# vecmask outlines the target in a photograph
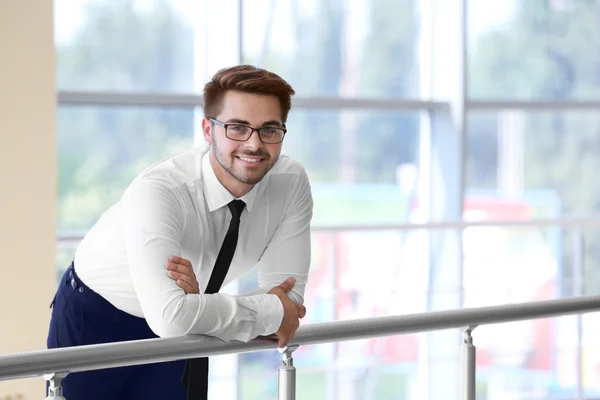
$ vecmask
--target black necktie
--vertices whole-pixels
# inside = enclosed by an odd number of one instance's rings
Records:
[[[218,292],[225,278],[234,255],[238,239],[240,216],[246,204],[241,200],[234,200],[228,204],[232,217],[228,230],[218,255],[205,292],[207,294],[213,294]],[[186,367],[182,378],[182,382],[187,388],[187,400],[207,400],[208,394],[208,370],[209,364],[207,357],[187,360]]]

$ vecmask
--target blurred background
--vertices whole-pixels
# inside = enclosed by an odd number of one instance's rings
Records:
[[[68,267],[79,240],[137,173],[152,162],[201,143],[201,93],[204,83],[220,68],[244,62],[269,69],[287,79],[297,91],[282,151],[299,160],[309,172],[315,201],[311,277],[306,293],[307,323],[551,299],[600,292],[600,227],[597,170],[600,166],[600,1],[586,0],[54,0],[54,29],[58,92],[58,173],[56,278]],[[459,394],[460,333],[454,330],[303,347],[295,352],[299,399],[452,399]],[[478,399],[600,399],[600,350],[596,340],[600,319],[592,314],[481,327],[473,333],[478,351]],[[275,351],[211,358],[212,391],[224,400],[275,399],[279,354]],[[256,288],[256,277],[250,273],[225,289],[233,294]]]

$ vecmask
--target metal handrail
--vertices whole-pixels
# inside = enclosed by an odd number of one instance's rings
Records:
[[[438,230],[449,229],[462,230],[473,227],[533,227],[571,227],[594,226],[600,226],[600,216],[596,215],[584,216],[526,220],[497,220],[442,222],[420,223],[384,224],[357,224],[325,225],[313,225],[310,229],[314,232],[359,231],[388,230],[419,230],[434,229]],[[85,234],[86,230],[64,230],[57,232],[57,242],[63,242],[78,241],[82,239]]]
[[[346,230],[353,231],[376,230],[442,230],[447,229],[462,230],[474,227],[529,227],[534,228],[538,227],[542,228],[549,227],[567,227],[600,226],[600,216],[595,215],[593,216],[569,217],[526,220],[492,220],[470,221],[444,222],[415,223],[393,224],[359,224],[337,225],[316,225],[311,228],[314,231],[339,231]]]
[[[24,352],[0,356],[0,380],[18,379],[55,373],[56,374],[177,360],[181,359],[274,349],[276,345],[271,339],[256,339],[249,342],[224,342],[218,339],[200,335],[188,335],[183,337],[153,339]],[[482,325],[600,311],[600,296],[591,296],[505,305],[372,318],[308,324],[299,328],[291,345],[310,345],[335,341],[345,341],[400,334],[455,328],[464,328]]]

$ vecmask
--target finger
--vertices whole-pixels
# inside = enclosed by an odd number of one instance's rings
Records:
[[[295,283],[295,279],[294,277],[290,277],[285,281],[278,286],[286,293],[290,291],[294,285]]]
[[[293,340],[295,336],[295,331],[297,330],[294,330],[289,336],[288,334],[287,341],[286,345],[289,345]]]
[[[180,281],[186,282],[189,287],[194,289],[197,285],[197,283],[193,277],[173,271],[168,271],[168,275],[170,278],[179,282]]]
[[[170,261],[165,264],[165,265],[174,269],[180,270],[193,271],[193,268],[189,265],[181,263],[178,263]]]
[[[187,294],[197,294],[198,292],[198,290],[196,289],[187,282],[181,279],[180,279],[176,281],[177,285],[182,288],[185,292]]]
[[[303,319],[306,314],[306,307],[302,305],[298,304],[295,306],[297,307],[298,317]]]
[[[288,339],[287,335],[281,335],[280,337],[279,335],[278,346],[279,348],[283,348],[283,347],[287,346],[288,342],[289,342]]]
[[[169,261],[176,264],[180,264],[187,267],[192,268],[191,262],[188,260],[184,258],[176,256],[171,256],[170,258],[169,256]]]
[[[193,275],[195,276],[192,268],[181,264],[177,264],[172,262],[168,262],[165,266],[168,270],[174,271],[187,275]]]

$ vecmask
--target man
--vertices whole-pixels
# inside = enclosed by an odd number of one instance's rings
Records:
[[[226,341],[248,341],[260,335],[277,334],[279,347],[290,342],[305,312],[303,298],[310,262],[310,224],[313,206],[311,191],[306,173],[298,163],[280,153],[286,130],[285,124],[291,105],[292,87],[276,74],[250,66],[237,66],[219,71],[204,88],[204,118],[201,124],[208,146],[187,151],[150,166],[134,179],[119,201],[105,212],[80,243],[73,262],[63,277],[54,300],[48,342],[49,348],[196,334],[210,335]],[[64,396],[70,400],[121,399],[125,400],[185,399],[187,394],[181,379],[188,385],[188,398],[206,398],[207,359],[197,359],[109,369],[69,374],[63,382]],[[219,288],[256,266],[258,270],[258,290],[238,296],[217,293]]]

